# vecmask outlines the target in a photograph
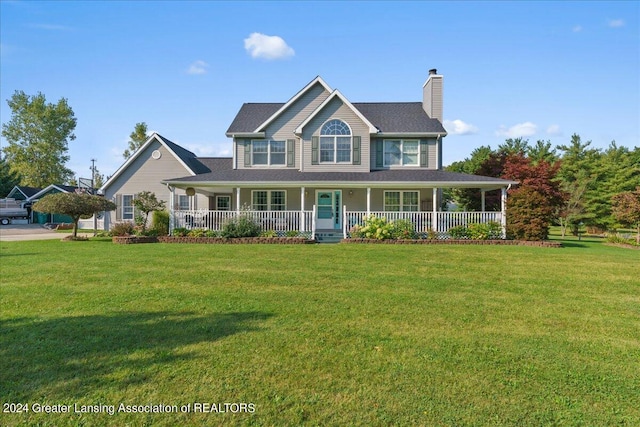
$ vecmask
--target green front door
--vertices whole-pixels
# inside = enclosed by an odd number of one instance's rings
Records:
[[[342,223],[341,194],[341,190],[333,190],[325,191],[321,190],[316,192],[316,203],[317,207],[316,228],[321,230],[336,229],[340,229]]]

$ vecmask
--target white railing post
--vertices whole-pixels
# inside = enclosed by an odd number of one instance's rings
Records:
[[[315,240],[316,228],[316,206],[314,203],[312,210],[312,217],[311,219],[312,225],[311,229],[312,228],[311,232],[312,232],[311,236],[311,240]]]
[[[507,188],[502,187],[501,192],[501,217],[502,239],[506,239],[506,214],[507,192]]]
[[[348,236],[347,233],[348,222],[347,209],[346,205],[344,205],[343,210],[343,235],[344,239],[347,239]]]

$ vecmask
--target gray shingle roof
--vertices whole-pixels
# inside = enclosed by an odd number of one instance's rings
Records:
[[[248,183],[280,183],[284,185],[289,183],[321,182],[342,184],[373,183],[387,184],[412,182],[449,183],[462,185],[493,185],[500,186],[516,182],[496,178],[439,170],[402,170],[398,169],[390,170],[381,170],[368,172],[301,172],[296,169],[287,168],[277,169],[231,169],[230,161],[227,169],[222,161],[219,169],[213,169],[209,173],[198,175],[164,180],[173,183],[185,183],[193,182],[225,185]]]
[[[233,133],[252,132],[282,107],[285,103],[244,103],[228,129],[226,133]]]
[[[392,102],[388,103],[353,103],[353,106],[359,110],[380,132],[391,133],[446,133],[446,132],[439,120],[430,118],[423,109],[421,102]]]
[[[194,173],[199,174],[210,172],[211,170],[201,162],[199,160],[194,153],[184,148],[179,145],[174,143],[166,138],[156,133],[156,136],[162,140]]]
[[[436,119],[429,118],[423,108],[421,102],[392,102],[388,103],[352,103],[380,132],[391,133],[447,133],[440,122]],[[252,132],[282,107],[285,103],[244,103],[226,133],[237,133]]]

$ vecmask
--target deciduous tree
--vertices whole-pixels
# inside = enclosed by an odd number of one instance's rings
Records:
[[[157,199],[156,195],[152,192],[144,191],[137,194],[134,198],[132,203],[136,209],[144,215],[141,222],[142,227],[142,231],[145,232],[149,214],[154,211],[157,211],[165,209],[165,201]]]
[[[73,233],[73,239],[77,238],[77,229],[79,219],[83,216],[87,216],[104,211],[110,211],[116,209],[116,205],[112,202],[100,196],[96,196],[85,193],[78,192],[76,193],[59,193],[47,195],[33,205],[33,210],[40,212],[61,214],[70,216],[73,220],[74,224]]]
[[[12,171],[21,175],[21,185],[43,188],[54,183],[65,183],[73,176],[73,172],[64,165],[69,160],[68,151],[68,142],[75,139],[74,130],[76,126],[76,119],[73,112],[66,99],[62,98],[55,104],[47,103],[45,96],[41,92],[31,97],[22,91],[16,91],[8,102],[12,115],[10,121],[2,125],[2,136],[6,138],[8,145],[3,149]]]
[[[612,212],[617,221],[624,225],[630,226],[636,228],[636,241],[640,246],[640,185],[635,190],[626,192],[620,193],[612,197]]]
[[[129,137],[128,148],[124,150],[123,156],[125,160],[132,156],[135,151],[139,148],[146,142],[149,137],[147,134],[147,125],[145,122],[136,123],[134,130]]]

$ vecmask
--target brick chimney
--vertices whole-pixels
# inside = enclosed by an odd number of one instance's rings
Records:
[[[442,124],[443,120],[443,76],[437,74],[437,69],[430,69],[428,78],[423,87],[423,108],[429,117],[438,119]]]

